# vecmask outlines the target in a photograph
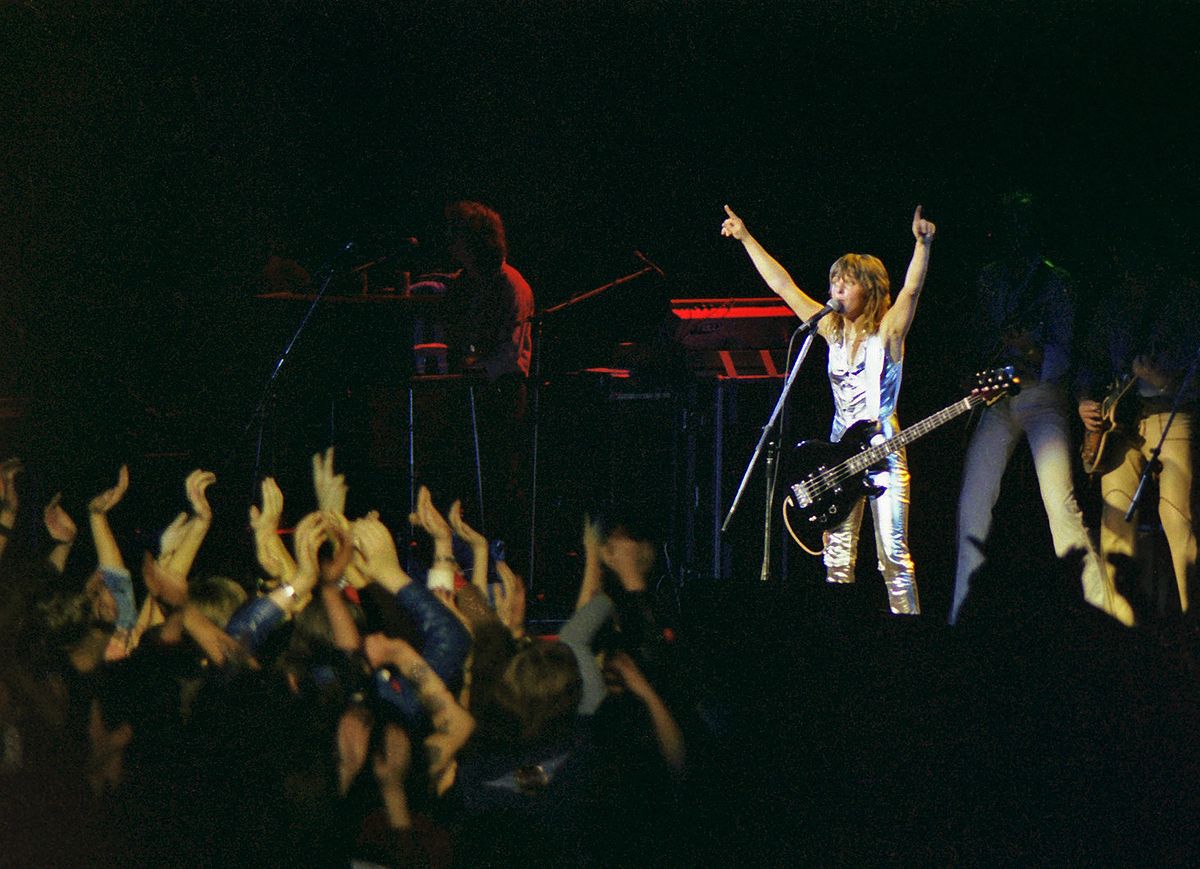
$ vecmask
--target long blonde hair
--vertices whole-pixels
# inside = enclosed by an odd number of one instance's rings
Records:
[[[839,258],[830,268],[829,280],[831,285],[839,278],[846,277],[854,280],[866,291],[867,299],[865,308],[860,320],[863,324],[862,334],[872,334],[878,331],[881,322],[891,305],[889,276],[883,264],[877,257],[867,254],[848,253]],[[819,333],[832,340],[844,340],[845,321],[841,313],[833,313],[820,322]]]

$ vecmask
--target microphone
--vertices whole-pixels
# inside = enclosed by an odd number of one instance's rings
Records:
[[[824,307],[817,313],[804,322],[799,328],[799,333],[806,333],[816,328],[819,321],[830,313],[841,313],[844,309],[843,303],[835,299],[830,299]]]
[[[643,253],[639,250],[635,250],[633,253],[636,258],[642,262],[661,277],[665,277],[664,271],[656,264],[652,261]]]

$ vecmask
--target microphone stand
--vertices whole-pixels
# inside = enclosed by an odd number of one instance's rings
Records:
[[[1197,365],[1200,361],[1200,346],[1198,351],[1176,393],[1171,412],[1156,445],[1151,452],[1150,457],[1141,474],[1138,485],[1124,518],[1127,523],[1131,522],[1134,514],[1137,510],[1144,493],[1147,481],[1154,468],[1159,462],[1159,457],[1163,446],[1180,407],[1182,398],[1196,371]]]
[[[242,434],[247,434],[254,425],[258,423],[256,439],[254,468],[251,480],[251,497],[254,498],[254,489],[260,474],[262,456],[263,440],[268,403],[274,398],[274,387],[289,355],[326,292],[334,274],[334,266],[338,258],[349,251],[354,247],[354,242],[350,241],[337,250],[334,254],[318,271],[328,271],[325,278],[292,336],[288,341],[273,366],[264,386],[260,400]]]
[[[743,475],[737,491],[721,528],[722,533],[726,532],[764,447],[768,442],[772,430],[781,413],[799,370],[808,353],[815,335],[815,320],[804,324],[799,328],[808,332],[800,351],[785,381],[778,399],[767,422],[762,428],[759,440]],[[765,582],[769,579],[771,530],[774,511],[775,466],[778,444],[772,441],[768,448],[766,472],[766,495],[764,515],[764,545],[760,579]]]
[[[545,318],[648,274],[661,272],[655,265],[648,264],[642,268],[613,280],[596,288],[579,294],[534,315],[533,319],[537,325],[533,351],[533,377],[534,381],[533,404],[533,431],[530,500],[529,551],[528,574],[530,591],[534,589],[535,577],[537,503],[538,491],[538,469],[541,411],[540,396],[541,390],[542,344]]]

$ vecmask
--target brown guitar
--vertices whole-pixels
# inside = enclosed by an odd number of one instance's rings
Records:
[[[1100,403],[1101,425],[1099,431],[1085,430],[1080,452],[1084,471],[1091,476],[1106,473],[1116,467],[1117,459],[1111,447],[1114,440],[1129,434],[1128,429],[1118,417],[1118,412],[1124,399],[1137,379],[1135,375],[1129,374],[1115,380]]]

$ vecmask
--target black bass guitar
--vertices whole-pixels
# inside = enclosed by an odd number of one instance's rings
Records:
[[[823,552],[823,533],[840,523],[863,496],[881,494],[883,490],[869,482],[869,472],[879,468],[885,459],[926,434],[980,405],[991,404],[1008,394],[1019,391],[1020,381],[1012,365],[977,373],[974,387],[968,396],[880,443],[872,444],[871,439],[879,434],[877,421],[864,420],[853,424],[837,444],[813,440],[803,441],[796,446],[789,463],[790,477],[799,480],[789,486],[783,501],[784,522],[795,542],[808,553],[818,555]]]

